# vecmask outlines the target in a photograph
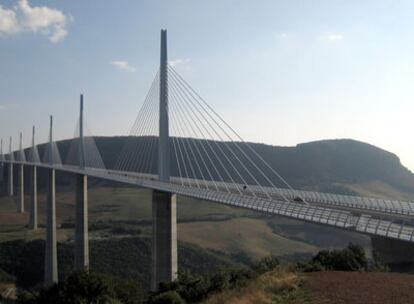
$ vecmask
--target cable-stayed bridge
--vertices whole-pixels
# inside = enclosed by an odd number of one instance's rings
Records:
[[[236,131],[201,97],[167,61],[167,35],[165,29],[161,33],[161,62],[144,102],[116,161],[112,164],[106,164],[97,146],[93,135],[89,133],[85,124],[83,106],[83,94],[80,101],[80,114],[74,137],[66,154],[62,156],[54,139],[52,116],[50,122],[49,141],[43,145],[42,154],[35,140],[35,127],[32,134],[32,146],[23,149],[21,133],[19,148],[14,152],[10,137],[8,153],[4,153],[2,139],[0,155],[1,170],[6,169],[6,182],[9,196],[14,196],[13,174],[16,170],[18,176],[20,203],[19,211],[24,213],[24,167],[30,167],[30,229],[37,229],[37,169],[47,170],[47,204],[45,282],[46,287],[57,281],[55,171],[64,171],[76,175],[76,222],[75,245],[75,268],[80,271],[89,268],[88,221],[88,177],[120,182],[153,190],[153,290],[160,282],[175,280],[177,272],[176,194],[199,199],[330,226],[383,238],[414,243],[414,203],[410,202],[296,190],[279,174],[277,170],[266,162],[266,157],[242,139]]]

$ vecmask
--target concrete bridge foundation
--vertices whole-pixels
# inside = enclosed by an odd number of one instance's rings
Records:
[[[35,166],[31,167],[30,186],[30,207],[31,205],[30,212],[30,219],[29,228],[33,230],[37,230],[38,226],[37,202],[37,168],[38,167]]]
[[[25,209],[24,204],[24,165],[19,165],[19,192],[20,200],[19,211],[20,213],[24,213]]]
[[[153,241],[153,270],[151,287],[153,291],[157,290],[160,282],[171,282],[177,278],[177,235],[176,212],[176,195],[174,194],[154,190],[152,198]]]
[[[7,190],[8,196],[14,196],[14,182],[13,169],[13,165],[14,164],[10,163],[8,165],[8,171],[7,186]]]
[[[47,176],[47,209],[46,232],[46,237],[45,260],[45,267],[44,284],[46,288],[58,282],[57,254],[56,226],[56,200],[55,196],[56,192],[55,183],[55,169],[49,169]]]
[[[414,263],[414,243],[391,239],[387,239],[382,237],[376,237],[372,236],[371,239],[372,244],[372,248],[376,253],[381,262],[387,264],[391,264],[398,265],[396,264]]]
[[[89,255],[88,232],[88,176],[79,174],[76,177],[76,213],[75,236],[75,270],[80,271],[89,270]]]
[[[4,165],[3,161],[0,165],[0,182],[3,182],[4,180]]]

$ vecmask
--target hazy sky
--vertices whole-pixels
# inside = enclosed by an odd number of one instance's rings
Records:
[[[38,125],[39,141],[46,141],[49,114],[54,114],[57,138],[72,137],[77,117],[79,92],[85,94],[88,124],[95,135],[127,135],[159,65],[159,32],[161,28],[168,28],[169,58],[184,77],[246,140],[278,145],[289,145],[321,139],[351,138],[367,142],[396,153],[405,165],[414,170],[413,114],[414,110],[414,1],[393,0],[295,1],[241,1],[210,0],[206,1],[69,0],[65,1],[0,0],[0,136],[5,138],[23,131],[28,145],[31,125]]]

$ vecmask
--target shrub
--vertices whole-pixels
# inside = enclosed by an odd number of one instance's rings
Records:
[[[373,258],[368,268],[369,268],[369,271],[376,272],[389,272],[390,270],[389,266],[386,265],[382,263],[378,254],[374,249],[372,253]]]
[[[297,268],[299,271],[306,272],[318,272],[323,271],[326,269],[318,262],[314,262],[310,261],[305,263],[299,262],[297,264]]]
[[[260,260],[260,261],[253,265],[253,270],[260,274],[270,271],[274,270],[280,263],[278,259],[274,256],[270,255],[272,256],[265,257]]]
[[[104,280],[102,277],[96,274],[90,274],[86,272],[81,272],[70,275],[63,283],[56,284],[49,288],[41,290],[38,294],[23,293],[19,295],[19,303],[31,304],[37,303],[48,304],[59,303],[64,304],[79,303],[92,304],[114,303],[113,294],[110,287]]]
[[[358,245],[350,243],[345,249],[339,250],[323,250],[318,253],[309,263],[298,263],[298,268],[302,271],[308,272],[313,271],[331,270],[344,271],[351,271],[368,270],[368,261],[366,257],[365,253],[362,247]]]
[[[150,299],[148,302],[150,304],[184,304],[186,303],[176,291],[166,291],[152,297]]]
[[[161,283],[158,292],[151,294],[147,303],[149,304],[158,303],[176,303],[174,302],[154,302],[155,300],[159,301],[164,300],[166,294],[171,295],[177,293],[184,302],[182,303],[197,303],[208,297],[211,294],[230,289],[232,289],[246,286],[249,281],[263,273],[274,270],[279,264],[277,258],[270,256],[259,261],[250,268],[244,267],[223,269],[210,275],[200,276],[194,275],[187,273],[179,273],[178,280],[171,283]]]
[[[0,282],[4,283],[13,282],[15,281],[15,277],[14,277],[8,273],[4,271],[1,268],[0,270]]]

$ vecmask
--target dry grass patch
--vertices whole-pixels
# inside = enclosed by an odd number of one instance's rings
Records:
[[[309,303],[307,292],[301,288],[302,284],[302,277],[298,274],[285,269],[279,269],[274,271],[266,273],[251,282],[246,286],[242,288],[224,291],[213,295],[203,302],[205,304],[220,304],[224,303],[233,304],[246,304],[250,303],[261,304],[288,304]]]

